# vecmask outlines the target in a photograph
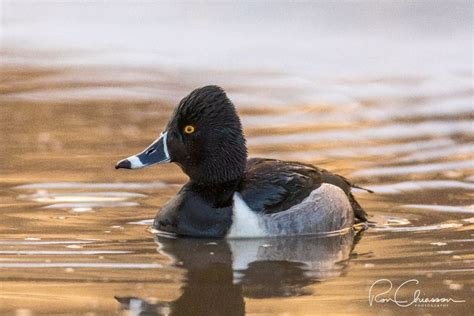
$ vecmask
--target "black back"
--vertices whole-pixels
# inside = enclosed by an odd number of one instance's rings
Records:
[[[240,193],[250,208],[256,212],[268,214],[284,211],[297,204],[301,203],[311,192],[319,187],[323,183],[328,183],[336,186],[342,189],[346,194],[353,208],[355,216],[359,221],[367,221],[366,213],[355,200],[351,193],[352,184],[346,178],[308,164],[260,158],[253,158],[248,160],[247,167],[240,188]]]

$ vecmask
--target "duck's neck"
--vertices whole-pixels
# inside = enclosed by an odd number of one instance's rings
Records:
[[[240,186],[241,178],[229,181],[222,183],[206,183],[191,181],[191,189],[195,192],[199,194],[203,199],[211,204],[215,208],[221,208],[231,206],[233,202],[233,196]]]

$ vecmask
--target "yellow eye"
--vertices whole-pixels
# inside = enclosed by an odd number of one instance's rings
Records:
[[[187,134],[191,134],[195,132],[195,127],[191,125],[187,125],[186,127],[185,125],[184,132]]]

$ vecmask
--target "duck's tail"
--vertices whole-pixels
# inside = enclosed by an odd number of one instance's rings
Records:
[[[366,191],[370,193],[374,193],[374,191],[360,186],[351,183],[351,187],[354,188],[360,189]]]
[[[354,217],[355,215],[356,222],[367,222],[368,220],[368,215],[356,200],[352,193],[349,193],[348,195],[350,203],[354,212]]]

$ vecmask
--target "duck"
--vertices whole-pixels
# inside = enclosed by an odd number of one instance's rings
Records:
[[[249,158],[243,128],[235,106],[221,87],[213,85],[196,88],[180,101],[160,136],[141,152],[119,161],[115,165],[115,169],[138,169],[157,164],[175,163],[190,178],[174,197],[164,204],[154,219],[153,228],[162,233],[180,237],[215,238],[250,238],[340,233],[368,220],[368,216],[350,191],[354,188],[367,190],[352,183],[344,177],[310,164],[266,158]]]

